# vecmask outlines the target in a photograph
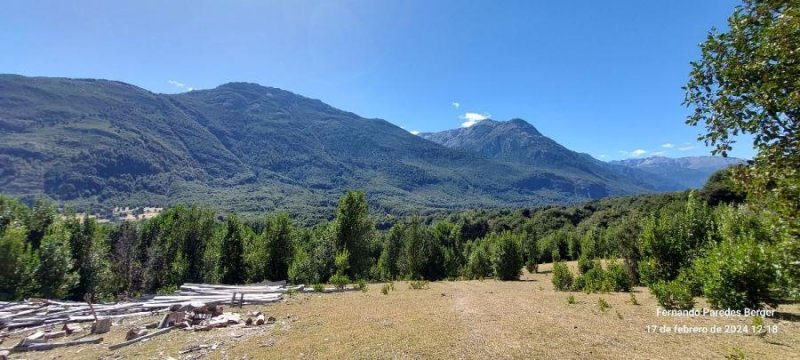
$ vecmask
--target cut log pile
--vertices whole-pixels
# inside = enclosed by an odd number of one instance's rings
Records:
[[[260,285],[236,286],[201,284],[183,284],[175,294],[153,296],[137,301],[122,302],[114,304],[92,304],[88,302],[59,301],[42,299],[29,299],[23,302],[0,302],[0,343],[8,336],[27,331],[35,331],[10,350],[14,352],[44,350],[58,347],[102,342],[102,338],[54,343],[48,341],[84,331],[79,323],[93,321],[89,331],[93,334],[101,334],[110,331],[112,319],[149,315],[157,313],[166,313],[161,322],[152,324],[143,328],[130,330],[126,337],[127,341],[110,347],[114,349],[165,333],[174,328],[201,331],[238,324],[242,326],[261,325],[275,321],[272,317],[266,318],[262,313],[252,313],[243,321],[240,314],[223,312],[223,305],[237,306],[272,303],[281,301],[285,292],[292,291],[303,291],[303,286],[286,287],[285,282]]]
[[[283,282],[264,285],[235,286],[200,284],[183,284],[175,294],[152,296],[144,300],[107,304],[91,304],[84,302],[60,301],[41,299],[29,299],[23,302],[0,302],[0,329],[12,330],[38,328],[48,325],[96,321],[95,315],[100,318],[111,319],[148,315],[159,312],[174,311],[190,305],[197,307],[201,303],[207,306],[223,304],[229,304],[238,306],[273,303],[282,300],[282,294],[288,291],[303,291],[303,285],[288,287]]]

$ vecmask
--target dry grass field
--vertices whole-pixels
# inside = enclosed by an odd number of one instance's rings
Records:
[[[657,304],[646,288],[636,288],[634,294],[639,305],[632,304],[630,293],[591,294],[556,292],[550,283],[549,265],[542,265],[538,274],[524,274],[523,281],[505,282],[491,280],[430,283],[429,289],[413,290],[404,282],[394,282],[396,290],[383,296],[380,284],[371,284],[367,292],[296,295],[276,305],[245,307],[241,312],[260,310],[277,318],[275,325],[253,328],[229,328],[196,333],[179,330],[114,351],[107,350],[107,346],[121,341],[126,330],[138,324],[154,321],[157,317],[129,320],[114,327],[102,343],[36,353],[15,354],[12,358],[51,359],[101,358],[106,359],[183,359],[198,358],[221,359],[405,359],[428,358],[499,359],[589,359],[647,359],[724,358],[735,355],[761,359],[800,359],[800,305],[783,305],[779,307],[782,319],[767,318],[764,325],[777,325],[778,333],[761,336],[750,334],[663,334],[646,332],[648,325],[683,325],[699,327],[752,324],[752,318],[672,318],[656,316]],[[180,355],[181,350],[198,345],[209,345],[207,349]],[[598,298],[603,298],[611,307],[602,312],[598,305]],[[570,294],[576,299],[573,305],[567,299]],[[17,339],[7,339],[5,345],[13,344]],[[701,299],[696,307],[707,306]]]

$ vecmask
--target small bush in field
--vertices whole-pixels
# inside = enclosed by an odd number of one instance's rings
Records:
[[[725,359],[730,360],[744,360],[747,358],[745,354],[741,349],[737,348],[735,348],[731,354],[727,355],[726,355]]]
[[[581,256],[578,261],[578,268],[579,274],[584,274],[590,270],[594,267],[595,263],[587,257],[585,256]]]
[[[384,284],[381,289],[381,293],[384,295],[388,295],[389,292],[391,288],[389,284]]]
[[[630,293],[630,303],[633,305],[640,305],[640,304],[637,299],[633,293]]]
[[[602,297],[601,297],[599,298],[598,299],[598,306],[600,310],[604,312],[612,307],[608,304],[606,300]]]
[[[393,281],[388,284],[389,285],[389,289],[393,291],[395,290],[394,282]]]
[[[650,286],[650,291],[656,298],[659,304],[666,309],[673,309],[688,310],[694,308],[694,300],[688,285],[680,281],[672,281],[668,282],[660,281]]]
[[[367,283],[364,279],[360,279],[356,282],[355,287],[355,288],[361,291],[366,293],[368,291],[368,287]]]
[[[316,292],[324,292],[324,285],[320,283],[318,283],[313,286],[313,290]]]
[[[650,258],[641,261],[638,266],[639,280],[642,285],[649,286],[659,281],[658,273],[656,269],[657,265],[654,259]]]
[[[409,288],[417,290],[422,289],[427,289],[429,286],[429,282],[424,280],[417,280],[413,281],[409,281]]]
[[[552,282],[556,290],[562,291],[566,291],[570,289],[572,285],[573,281],[573,276],[571,272],[566,264],[561,262],[555,262],[553,265],[553,269]]]
[[[331,277],[329,281],[332,284],[338,289],[344,289],[346,285],[350,282],[350,280],[346,275],[340,274],[336,274],[332,276]]]
[[[576,302],[574,295],[570,294],[567,299],[567,303],[570,304],[575,304]]]
[[[607,267],[606,274],[607,280],[613,291],[623,291],[627,292],[631,290],[633,283],[632,277],[630,275],[623,265],[615,261],[609,263]]]
[[[752,320],[752,326],[751,328],[756,332],[758,336],[765,336],[766,334],[766,329],[764,328],[765,322],[764,323],[764,318],[759,316],[755,316]]]
[[[607,292],[611,290],[611,286],[606,276],[606,272],[600,267],[593,267],[581,276],[583,279],[584,285],[582,289],[583,290],[588,293],[593,292]]]

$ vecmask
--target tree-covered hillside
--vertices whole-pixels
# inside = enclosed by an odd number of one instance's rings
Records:
[[[1,75],[0,84],[0,191],[29,198],[39,193],[84,209],[107,209],[113,206],[142,206],[193,203],[211,205],[224,211],[237,211],[250,214],[281,209],[315,220],[326,219],[338,196],[347,189],[364,189],[378,213],[404,214],[413,211],[448,210],[479,207],[525,206],[647,191],[656,189],[631,183],[623,177],[598,176],[592,170],[567,166],[524,166],[448,148],[423,139],[380,119],[367,119],[283,90],[245,83],[231,83],[214,88],[175,95],[155,94],[131,85],[113,81]]]

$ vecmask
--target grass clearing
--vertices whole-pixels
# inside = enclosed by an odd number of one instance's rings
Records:
[[[327,294],[312,293],[298,294],[279,304],[226,309],[234,312],[261,311],[278,319],[273,325],[249,329],[230,328],[194,333],[179,330],[115,351],[107,351],[107,346],[121,341],[127,329],[158,318],[135,319],[115,326],[102,345],[89,345],[43,352],[20,354],[19,358],[33,359],[68,358],[185,358],[199,356],[198,352],[180,355],[180,351],[193,345],[220,345],[203,358],[300,359],[342,358],[355,359],[459,358],[598,358],[602,359],[631,358],[665,359],[682,358],[724,358],[733,354],[743,354],[748,358],[787,359],[800,357],[800,322],[763,318],[764,325],[778,325],[778,333],[759,336],[748,334],[656,334],[647,332],[647,325],[674,325],[699,326],[751,325],[754,318],[672,318],[656,316],[657,302],[644,287],[633,288],[639,305],[632,305],[630,293],[605,293],[601,297],[615,311],[599,311],[597,294],[555,291],[550,280],[550,264],[543,264],[537,274],[525,274],[522,281],[452,281],[430,282],[426,291],[412,290],[409,284],[398,283],[388,297],[381,294],[382,284],[368,287],[366,292],[357,291]],[[800,305],[780,305],[779,311],[800,317]],[[565,296],[574,296],[575,304],[565,302]],[[16,343],[16,338],[6,340],[5,345]],[[708,307],[701,299],[696,307]]]

